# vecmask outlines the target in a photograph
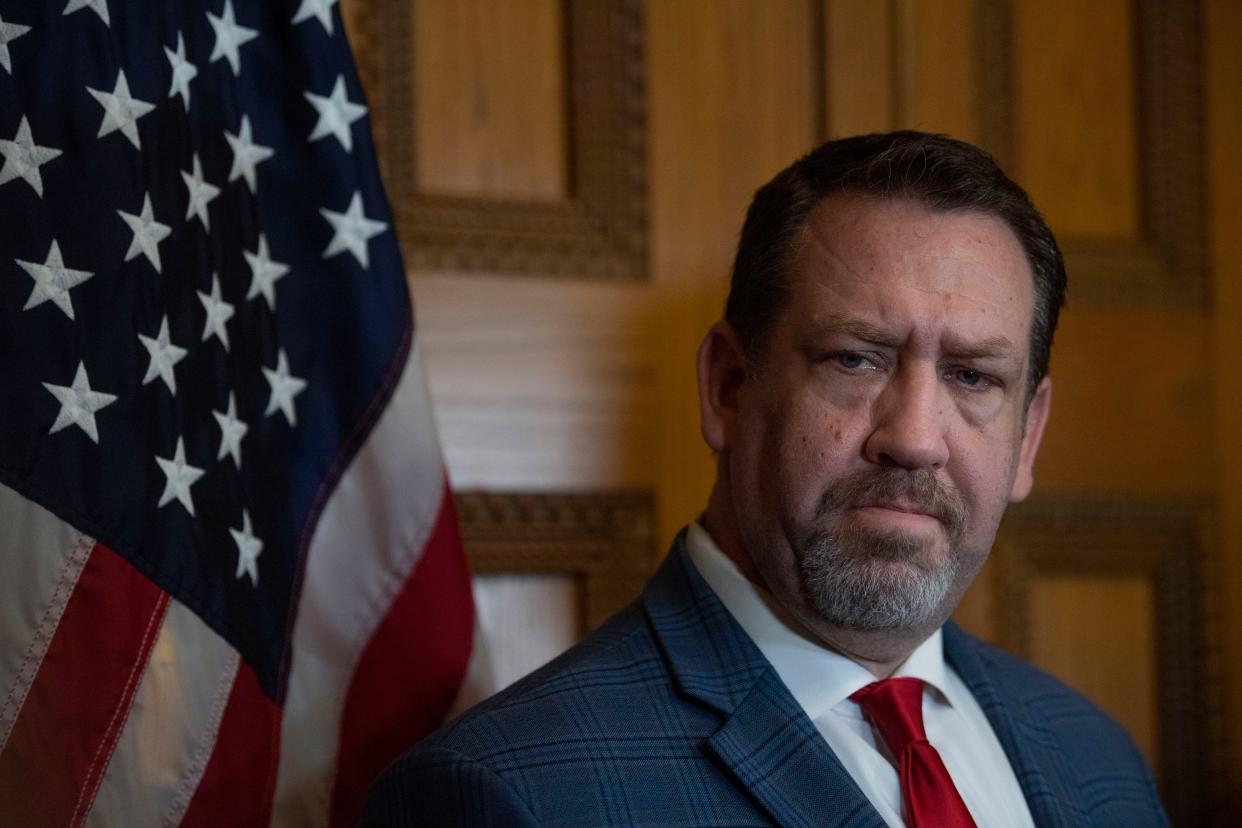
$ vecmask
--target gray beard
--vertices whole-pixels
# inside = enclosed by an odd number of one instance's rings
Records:
[[[813,607],[824,620],[839,627],[858,630],[890,630],[923,627],[937,615],[960,572],[963,561],[957,547],[965,530],[966,511],[959,494],[930,475],[887,469],[840,480],[825,496],[820,506],[816,528],[805,536],[799,554],[804,589]],[[879,532],[862,528],[849,521],[848,509],[901,497],[919,504],[940,519],[947,547],[944,555],[935,555],[926,538],[898,532]]]
[[[941,607],[960,570],[960,558],[951,552],[943,566],[923,566],[915,561],[924,549],[924,541],[904,535],[895,535],[827,532],[816,538],[803,550],[802,563],[804,585],[814,608],[824,620],[844,628],[862,630],[888,630],[914,628],[928,623]],[[893,562],[905,561],[905,572],[894,573]]]

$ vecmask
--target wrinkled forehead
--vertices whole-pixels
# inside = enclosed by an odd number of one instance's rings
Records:
[[[813,210],[801,232],[791,268],[787,321],[834,315],[859,316],[877,325],[908,324],[924,318],[977,331],[996,330],[987,336],[1005,336],[1027,344],[1033,319],[1035,296],[1033,272],[1016,235],[1000,217],[979,211],[939,210],[913,200],[847,195],[828,198]]]

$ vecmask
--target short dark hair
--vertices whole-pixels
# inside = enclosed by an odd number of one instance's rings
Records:
[[[824,200],[835,195],[855,194],[883,199],[911,199],[936,210],[984,213],[1000,218],[1012,231],[1023,249],[1032,272],[1035,301],[1030,340],[1031,369],[1028,377],[1027,400],[1047,373],[1054,332],[1066,292],[1066,270],[1055,237],[1022,188],[1008,178],[989,154],[967,143],[944,136],[912,131],[902,131],[830,140],[792,164],[758,190],[748,210],[735,258],[725,315],[752,364],[758,362],[775,319],[788,303],[791,291],[789,275],[811,212]]]

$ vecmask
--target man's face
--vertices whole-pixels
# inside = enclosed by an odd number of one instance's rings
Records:
[[[940,623],[956,604],[986,559],[1007,502],[1025,497],[1051,391],[1045,380],[1028,410],[1025,397],[1033,303],[1031,271],[1017,239],[1001,220],[984,214],[934,211],[913,202],[840,196],[825,201],[811,215],[791,276],[791,300],[774,323],[758,363],[725,393],[731,408],[720,424],[722,474],[728,475],[739,539],[765,584],[793,614],[851,629],[900,629]]]

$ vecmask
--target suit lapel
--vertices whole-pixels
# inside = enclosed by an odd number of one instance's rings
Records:
[[[859,828],[885,825],[879,815],[773,671],[769,671],[757,681],[752,690],[707,743],[707,747],[764,808],[775,822],[784,827],[826,825]]]
[[[780,826],[820,826],[830,819],[833,825],[883,828],[882,820],[760,652],[687,559],[683,533],[676,539],[671,553],[644,592],[643,604],[678,688],[684,694],[716,709],[724,717],[720,728],[704,743],[704,750],[714,757]]]
[[[981,646],[962,632],[950,621],[944,627],[945,656],[966,684],[980,705],[998,738],[1015,772],[1036,825],[1042,828],[1059,828],[1063,826],[1090,826],[1091,821],[1078,796],[1079,781],[1071,769],[1064,752],[1044,717],[1035,706],[1009,693],[1002,693],[993,678],[993,663]]]

